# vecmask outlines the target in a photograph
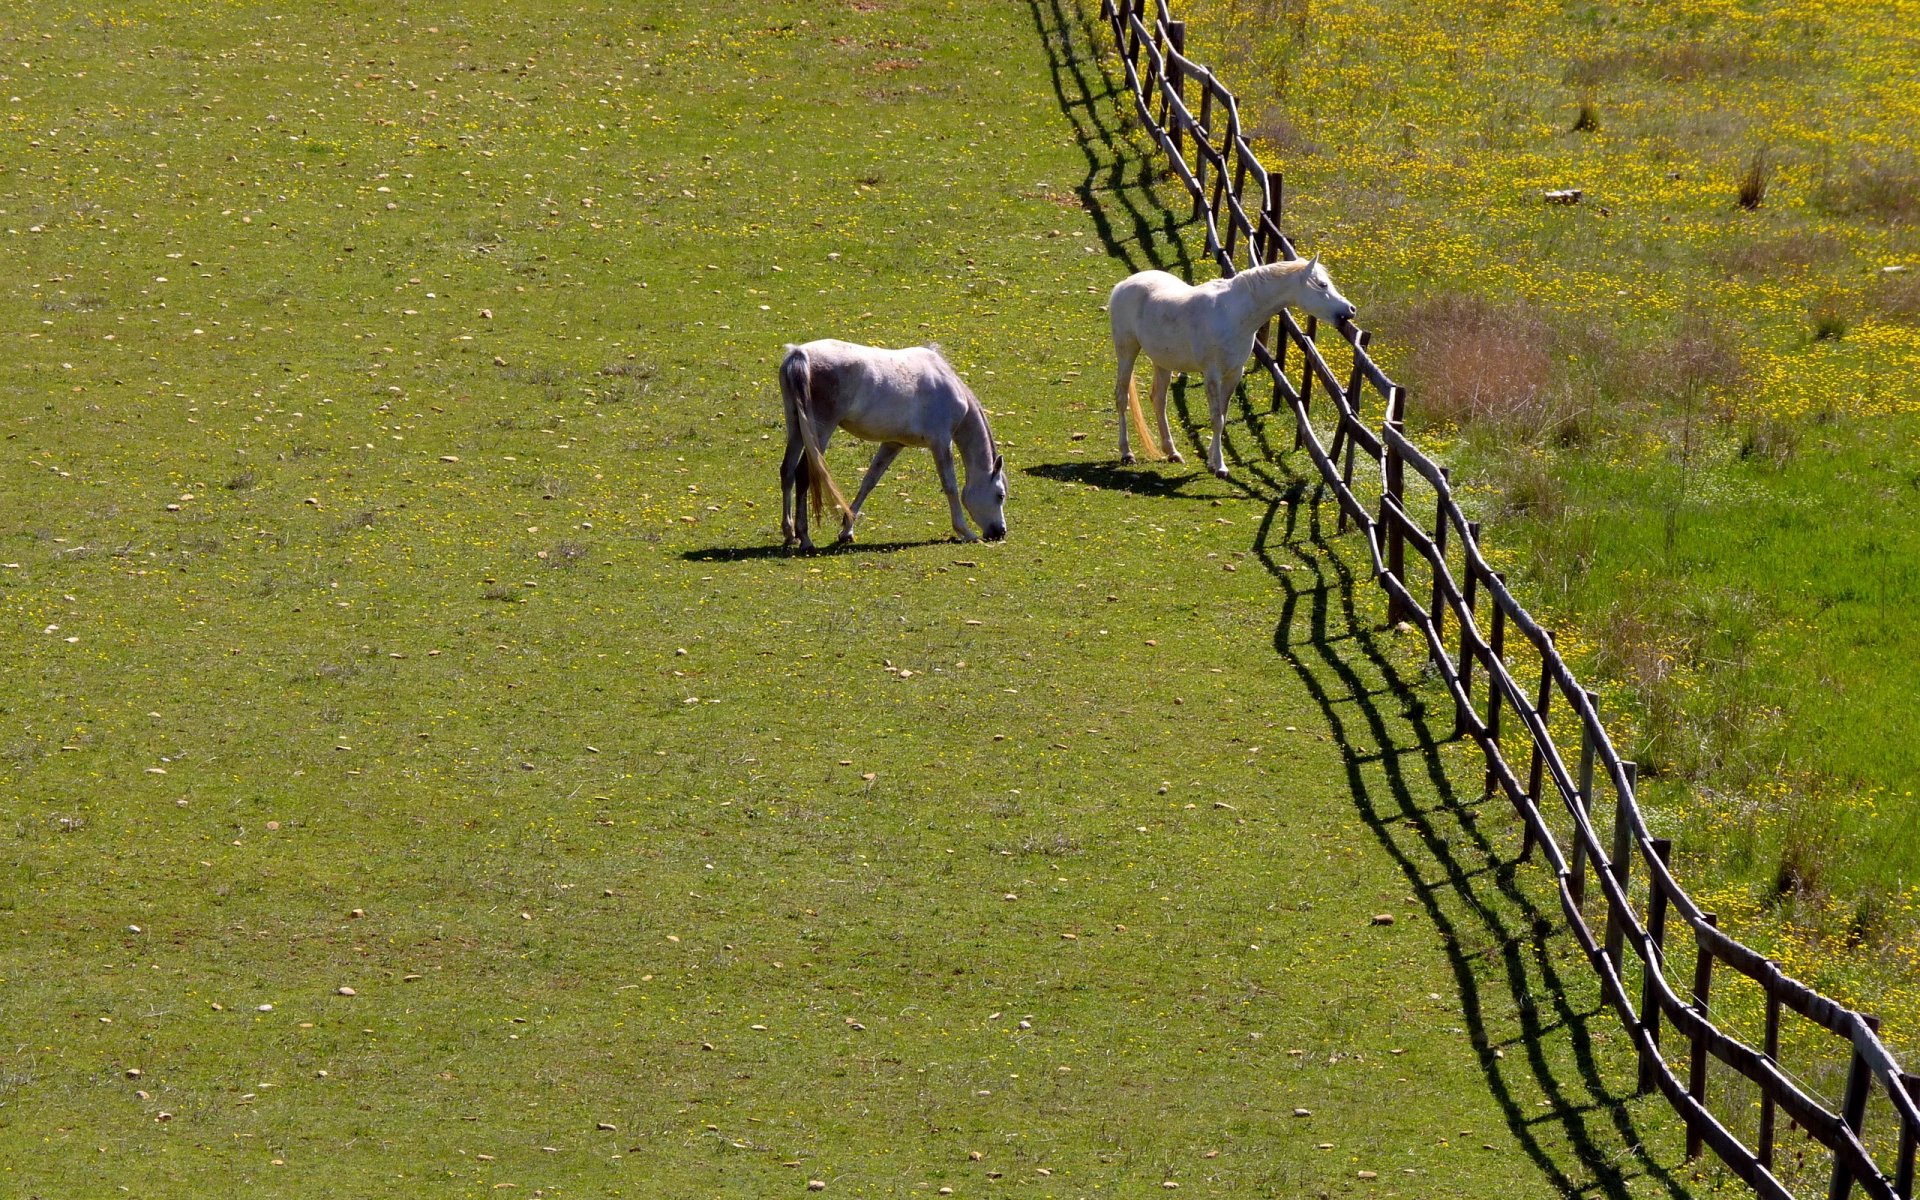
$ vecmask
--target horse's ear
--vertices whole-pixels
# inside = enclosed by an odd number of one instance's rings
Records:
[[[1004,455],[996,453],[992,470],[992,474],[997,476],[1004,474]]]
[[[1320,256],[1317,252],[1310,261],[1308,268],[1309,275],[1320,266]]]

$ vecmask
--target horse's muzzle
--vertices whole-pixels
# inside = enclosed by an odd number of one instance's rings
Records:
[[[1005,539],[1007,535],[1007,529],[1005,525],[997,525],[983,530],[984,537],[990,541],[1000,541]]]

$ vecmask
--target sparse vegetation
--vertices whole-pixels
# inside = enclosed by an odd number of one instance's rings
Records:
[[[1388,368],[1410,386],[1410,415],[1486,513],[1489,543],[1604,683],[1621,739],[1647,760],[1646,796],[1675,833],[1685,872],[1748,935],[1871,1010],[1920,1012],[1920,966],[1889,944],[1920,915],[1911,866],[1920,854],[1920,749],[1871,732],[1920,720],[1911,664],[1920,660],[1920,477],[1919,320],[1920,182],[1907,133],[1920,119],[1915,93],[1887,93],[1883,81],[1911,72],[1911,42],[1892,11],[1854,8],[1843,23],[1770,2],[1731,9],[1692,1],[1652,9],[1507,5],[1446,17],[1398,0],[1369,0],[1320,10],[1304,45],[1286,39],[1284,90],[1269,71],[1234,78],[1246,106],[1272,105],[1340,154],[1270,154],[1287,179],[1289,232],[1357,276],[1352,294]],[[1255,35],[1231,0],[1194,0],[1189,35],[1240,48]],[[1815,857],[1787,828],[1799,811],[1829,839],[1818,886],[1791,904],[1775,904],[1777,878],[1806,876]],[[1583,101],[1604,124],[1595,137],[1568,133]],[[1855,920],[1862,896],[1892,907],[1889,919]],[[1576,188],[1580,204],[1542,204],[1542,192]]]

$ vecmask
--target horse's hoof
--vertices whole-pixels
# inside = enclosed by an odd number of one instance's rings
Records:
[[[1184,463],[1184,456],[1177,451],[1168,451],[1169,460],[1174,463]]]
[[[813,552],[816,548],[813,542],[809,539],[801,539],[798,543],[798,549],[802,552],[809,553]]]
[[[1214,474],[1223,481],[1231,478],[1229,471],[1223,467],[1214,469]]]
[[[1133,465],[1135,462],[1135,455],[1130,452],[1121,455],[1119,461],[1123,465]]]
[[[844,531],[836,538],[835,545],[840,546],[852,544],[855,540],[854,534],[850,531]]]

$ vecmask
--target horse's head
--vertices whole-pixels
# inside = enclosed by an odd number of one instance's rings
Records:
[[[1321,319],[1333,322],[1352,319],[1357,311],[1356,307],[1339,292],[1316,254],[1306,269],[1299,304],[1304,310]]]
[[[963,503],[987,540],[1005,539],[1007,528],[1004,513],[1004,505],[1008,490],[1003,456],[995,452],[990,471],[970,471],[962,495]]]

